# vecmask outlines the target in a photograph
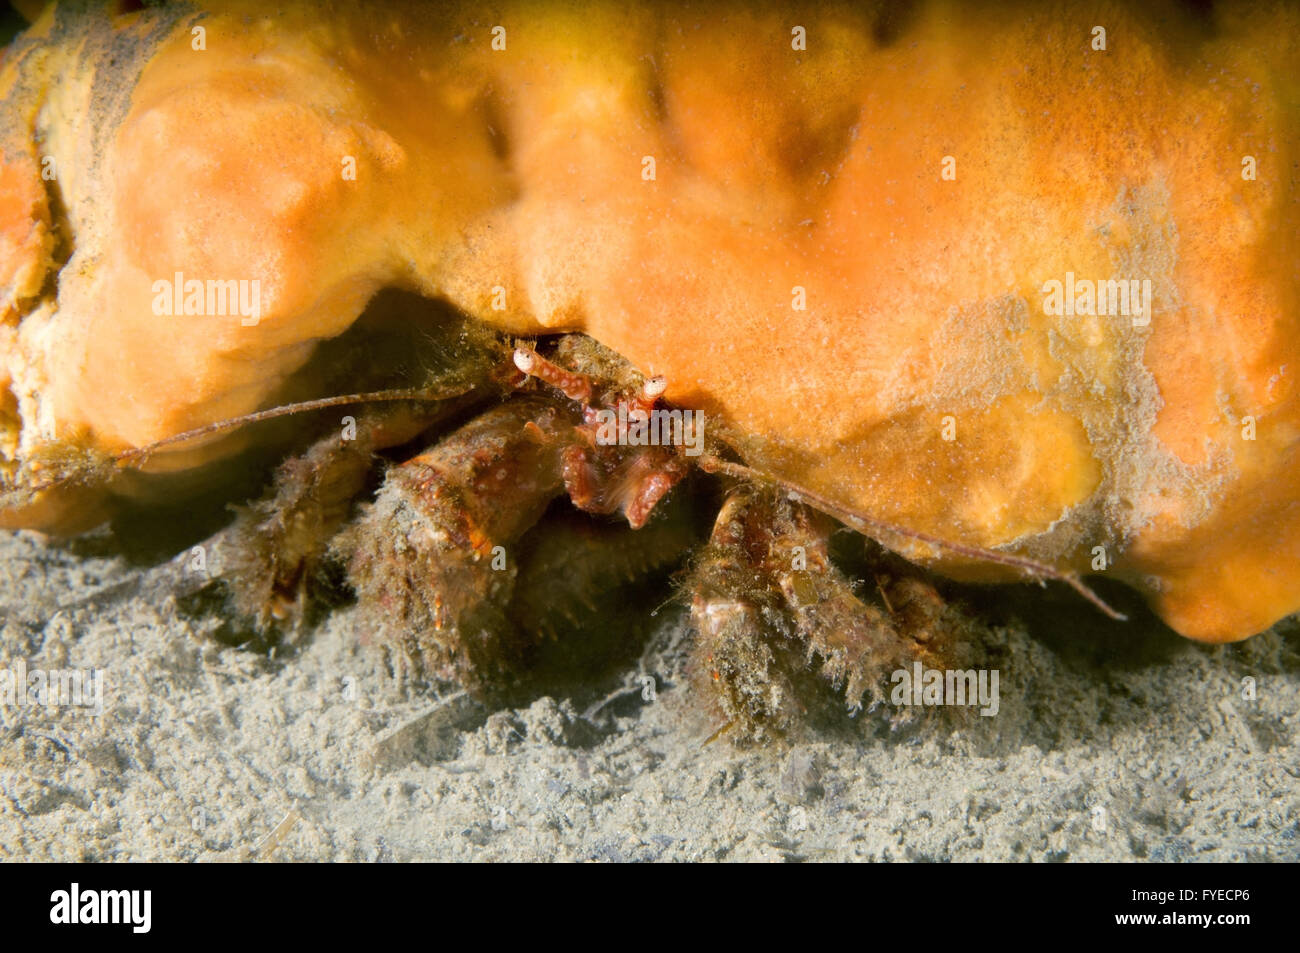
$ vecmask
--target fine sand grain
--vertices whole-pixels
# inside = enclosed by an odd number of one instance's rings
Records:
[[[103,671],[104,714],[30,706],[0,706],[0,857],[12,860],[845,860],[1300,860],[1300,631],[1293,621],[1238,646],[1205,647],[1181,640],[1147,617],[1124,626],[1101,624],[1068,598],[1015,587],[979,593],[987,652],[1001,670],[1000,712],[890,733],[871,714],[767,750],[736,750],[726,739],[704,744],[717,725],[692,696],[684,676],[685,619],[667,609],[639,669],[587,698],[542,697],[520,710],[488,711],[458,693],[436,696],[394,677],[382,652],[365,645],[351,609],[339,610],[278,658],[219,645],[211,637],[221,618],[182,612],[171,592],[176,563],[137,566],[115,551],[111,537],[60,547],[26,534],[0,535],[0,666]]]

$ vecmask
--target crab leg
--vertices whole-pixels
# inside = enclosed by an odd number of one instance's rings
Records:
[[[939,647],[935,634],[953,632],[952,626],[934,624],[945,608],[934,591],[918,580],[905,580],[889,588],[900,609],[894,613],[859,600],[849,581],[831,562],[828,551],[831,523],[807,506],[793,503],[780,491],[741,487],[730,495],[718,517],[710,542],[694,572],[692,612],[707,669],[719,693],[724,715],[752,739],[787,730],[801,715],[796,699],[816,698],[815,686],[800,685],[817,660],[821,679],[840,691],[851,711],[860,708],[864,697],[879,704],[887,674],[918,659],[932,661]],[[913,636],[924,632],[926,642]]]
[[[513,671],[524,645],[506,614],[518,572],[514,545],[562,491],[559,442],[545,438],[573,421],[554,401],[538,397],[518,397],[481,415],[406,462],[391,469],[375,500],[336,541],[334,549],[345,561],[367,625],[381,640],[403,647],[424,673],[457,681],[471,689],[504,688],[503,676]]]
[[[230,602],[237,615],[264,632],[283,623],[295,628],[303,618],[308,586],[332,539],[349,515],[353,499],[362,491],[377,451],[412,440],[452,408],[409,404],[359,411],[345,426],[318,439],[302,454],[285,460],[277,469],[271,486],[262,498],[237,510],[236,521],[203,544],[230,596]]]

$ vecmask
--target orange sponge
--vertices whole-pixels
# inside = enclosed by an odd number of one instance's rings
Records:
[[[931,534],[1126,578],[1182,634],[1212,642],[1246,637],[1300,607],[1300,411],[1294,381],[1300,370],[1300,15],[1293,7],[1216,5],[1212,14],[1063,2],[985,12],[957,5],[822,9],[489,5],[321,14],[310,6],[215,2],[117,17],[50,12],[9,52],[0,75],[0,300],[8,310],[0,339],[0,421],[11,471],[49,440],[112,453],[261,407],[320,341],[342,333],[381,287],[415,289],[514,333],[584,331],[670,384],[667,398],[725,421],[748,463],[853,508]],[[67,263],[55,262],[40,156],[52,156],[71,244]],[[154,456],[155,469],[197,468],[233,450],[228,440]],[[62,489],[3,516],[6,525],[57,526]],[[898,542],[907,554],[959,577],[997,578],[995,570]],[[42,279],[60,264],[56,292]]]

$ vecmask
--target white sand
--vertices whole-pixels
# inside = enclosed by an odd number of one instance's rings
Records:
[[[1132,626],[1132,647],[1113,652],[1015,627],[988,631],[1002,671],[1000,714],[947,729],[893,737],[847,721],[847,731],[757,751],[703,743],[713,728],[681,683],[682,619],[667,619],[646,664],[661,682],[656,700],[642,704],[631,672],[628,692],[588,722],[570,701],[544,698],[525,710],[489,713],[461,697],[443,701],[409,690],[392,677],[380,652],[361,645],[350,610],[338,611],[295,652],[277,660],[213,644],[204,632],[219,623],[178,614],[163,571],[129,568],[119,556],[88,556],[11,533],[0,538],[0,664],[103,670],[106,708],[101,718],[65,709],[0,706],[0,858],[48,860],[215,860],[267,856],[279,860],[794,860],[1300,860],[1300,629],[1293,623],[1236,647],[1207,648]],[[1257,679],[1258,700],[1240,697],[1245,676]],[[1067,627],[1084,611],[1073,606],[1059,621]]]

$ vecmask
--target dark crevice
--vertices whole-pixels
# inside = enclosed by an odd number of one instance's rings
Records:
[[[656,123],[664,127],[668,122],[668,110],[667,97],[662,74],[657,56],[652,54],[643,58],[648,64],[648,86],[653,118]]]
[[[1215,17],[1216,0],[1179,0],[1179,5],[1187,17],[1208,31],[1213,32]]]
[[[871,36],[879,48],[886,48],[898,42],[904,34],[918,19],[920,4],[914,0],[896,0],[884,4],[874,19],[871,29]]]
[[[51,265],[47,268],[40,292],[26,303],[28,311],[39,300],[54,300],[57,296],[58,281],[61,271],[71,258],[75,250],[74,235],[58,176],[60,170],[54,165],[52,177],[47,178],[44,174],[43,162],[46,155],[41,148],[42,142],[36,140],[33,158],[45,193],[53,246],[50,253]]]
[[[495,90],[490,85],[483,92],[479,100],[479,106],[494,157],[510,168],[513,145],[508,126],[508,118]]]

